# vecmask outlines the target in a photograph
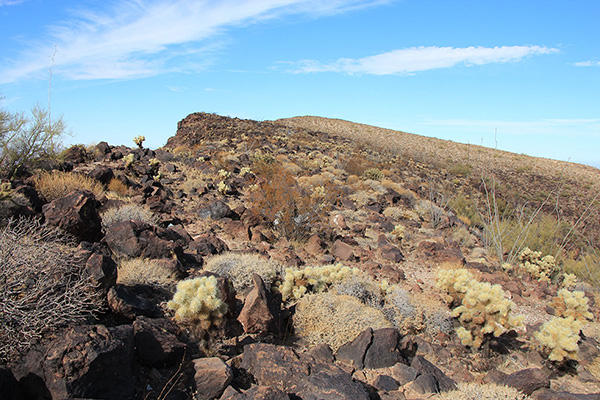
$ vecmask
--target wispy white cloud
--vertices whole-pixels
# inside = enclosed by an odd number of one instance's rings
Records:
[[[330,63],[323,63],[313,60],[304,60],[297,62],[284,62],[293,66],[291,73],[336,72],[350,74],[395,75],[408,75],[423,71],[442,68],[449,68],[458,65],[464,65],[468,66],[518,61],[528,56],[535,55],[557,53],[558,49],[539,46],[530,46],[474,47],[461,48],[429,46],[400,49],[358,59],[342,58]]]
[[[2,6],[6,6],[17,5],[27,0],[0,0],[0,7]]]
[[[574,66],[583,67],[600,67],[600,61],[595,61],[589,60],[587,61],[577,62],[573,64]]]
[[[72,19],[50,27],[47,34],[48,39],[38,43],[25,51],[9,65],[0,65],[0,83],[12,82],[41,72],[46,73],[49,66],[49,59],[57,44],[58,51],[55,58],[54,72],[70,79],[112,79],[141,77],[155,75],[167,71],[193,70],[206,61],[206,54],[213,44],[207,42],[231,27],[241,26],[292,14],[304,14],[314,16],[339,13],[353,9],[381,4],[390,0],[334,0],[325,2],[318,0],[152,0],[143,2],[138,0],[115,0],[106,3],[106,11],[78,10]],[[11,0],[0,0],[4,4],[10,4]]]

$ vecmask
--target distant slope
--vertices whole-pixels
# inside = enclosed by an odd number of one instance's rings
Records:
[[[434,167],[448,170],[468,166],[470,180],[474,183],[483,178],[493,176],[504,190],[503,197],[519,199],[521,203],[526,203],[536,206],[552,194],[551,199],[545,207],[547,211],[554,211],[558,208],[561,214],[574,222],[583,214],[587,215],[586,231],[596,243],[600,242],[597,235],[600,231],[600,170],[591,166],[517,154],[475,145],[470,145],[357,123],[342,120],[311,116],[301,116],[276,120],[276,124],[344,137],[391,155],[400,155],[404,158],[418,160]]]

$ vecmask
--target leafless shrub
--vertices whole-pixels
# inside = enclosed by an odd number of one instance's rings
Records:
[[[43,335],[62,326],[83,321],[101,308],[103,303],[102,297],[93,285],[82,258],[70,241],[56,230],[41,224],[35,220],[22,219],[17,221],[9,221],[8,226],[0,231],[0,363],[13,359],[28,349]]]

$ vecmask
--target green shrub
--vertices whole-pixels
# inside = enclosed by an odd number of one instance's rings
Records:
[[[9,360],[13,360],[34,345],[38,339],[64,326],[83,322],[92,314],[102,309],[104,303],[103,297],[96,289],[89,271],[75,246],[57,230],[47,227],[34,220],[22,219],[18,221],[9,221],[8,226],[0,230],[0,364]]]
[[[450,168],[450,172],[454,175],[463,176],[468,176],[471,172],[473,168],[474,167],[470,164],[465,164],[459,163],[454,165]]]
[[[0,177],[11,179],[20,166],[27,167],[34,166],[39,161],[56,157],[61,143],[60,139],[65,131],[65,125],[62,117],[52,121],[50,119],[50,112],[36,106],[31,109],[31,117],[26,117],[21,113],[11,113],[0,108]]]
[[[384,177],[383,173],[380,169],[376,168],[372,168],[365,170],[363,174],[362,175],[363,179],[367,180],[371,180],[382,181]]]
[[[214,256],[207,260],[204,269],[206,270],[229,278],[237,292],[243,293],[248,291],[253,286],[252,275],[254,273],[258,274],[266,284],[270,284],[274,282],[277,277],[281,275],[283,268],[280,264],[272,260],[257,254],[247,253],[234,253],[230,252]]]

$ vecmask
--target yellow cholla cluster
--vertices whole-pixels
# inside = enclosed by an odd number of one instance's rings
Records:
[[[290,268],[286,269],[286,274],[283,281],[278,288],[284,300],[298,300],[308,292],[319,293],[325,290],[332,284],[338,282],[351,275],[358,275],[361,271],[357,268],[350,268],[339,264],[316,267],[309,267],[302,269],[296,269]]]
[[[227,311],[228,307],[221,299],[221,293],[215,276],[203,277],[185,280],[177,283],[177,290],[172,300],[167,303],[167,307],[175,311],[175,320],[182,322],[199,322],[202,329],[208,329],[213,324],[218,325]]]
[[[553,256],[549,255],[542,257],[542,253],[538,251],[532,251],[528,246],[519,254],[519,267],[529,273],[533,277],[541,281],[549,281],[552,276],[558,271],[556,261]]]
[[[565,288],[570,289],[574,288],[578,281],[577,276],[574,274],[564,273],[563,276],[562,286]]]
[[[396,225],[391,233],[393,235],[397,238],[397,240],[401,242],[404,238],[405,234],[405,230],[403,225]]]
[[[576,320],[582,322],[586,319],[593,319],[593,314],[588,309],[588,300],[585,296],[584,292],[580,291],[570,291],[566,289],[559,290],[557,295],[550,304],[555,310],[556,316],[565,318],[572,317]]]
[[[442,269],[438,271],[436,285],[435,286],[449,293],[446,299],[447,303],[455,303],[459,304],[463,299],[465,294],[469,288],[472,281],[476,281],[473,276],[467,269],[461,268],[457,269]]]
[[[533,335],[546,351],[549,351],[548,357],[550,360],[560,362],[567,359],[577,360],[578,344],[580,337],[580,332],[582,328],[582,322],[570,317],[564,318],[555,316],[541,326],[540,331]]]
[[[511,311],[514,304],[511,300],[507,299],[500,285],[493,285],[489,283],[477,281],[466,269],[455,269],[451,270],[440,270],[438,274],[438,280],[436,284],[439,288],[446,290],[454,303],[461,303],[452,312],[452,317],[457,317],[463,326],[458,328],[456,332],[463,345],[479,348],[487,335],[499,336],[507,330],[521,326],[523,318],[512,315]]]

